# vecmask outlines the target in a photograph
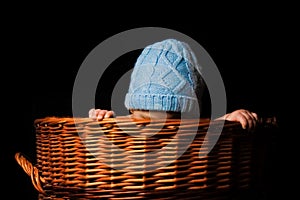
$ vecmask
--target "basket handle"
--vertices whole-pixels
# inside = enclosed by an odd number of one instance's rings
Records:
[[[23,169],[31,178],[33,185],[37,191],[43,194],[45,194],[45,192],[42,187],[42,183],[45,183],[45,181],[39,174],[37,167],[33,166],[33,164],[27,159],[25,155],[19,152],[18,151],[15,155],[15,158],[18,163]]]

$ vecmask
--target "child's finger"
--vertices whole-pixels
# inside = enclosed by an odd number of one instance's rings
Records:
[[[114,117],[114,112],[112,111],[107,111],[104,116],[104,118],[107,118]]]

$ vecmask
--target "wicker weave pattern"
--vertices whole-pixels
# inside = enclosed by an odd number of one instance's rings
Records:
[[[86,118],[64,118],[48,117],[35,120],[36,135],[37,162],[34,168],[38,170],[39,176],[35,186],[40,192],[39,199],[130,199],[197,199],[201,197],[207,199],[227,199],[226,195],[219,195],[231,190],[250,187],[251,181],[251,165],[254,133],[248,133],[242,129],[239,124],[226,122],[221,135],[217,143],[208,155],[201,155],[200,150],[206,148],[203,144],[210,121],[186,120],[153,121],[143,120],[132,121],[125,117],[106,119],[102,121],[96,121]],[[193,130],[198,131],[193,141],[182,141],[182,136],[191,135]],[[185,144],[189,146],[179,158],[174,157]],[[145,170],[152,165],[162,166],[153,171]],[[169,145],[167,150],[161,152],[160,149]],[[217,121],[213,125],[218,126]],[[119,148],[113,148],[114,144]],[[131,154],[123,154],[127,151]],[[215,133],[210,132],[211,136]]]

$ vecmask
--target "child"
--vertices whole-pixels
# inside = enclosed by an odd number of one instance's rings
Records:
[[[205,83],[201,75],[201,71],[194,54],[188,44],[174,39],[167,39],[148,46],[142,51],[135,64],[131,77],[129,88],[125,98],[125,105],[134,118],[179,118],[184,115],[190,117],[199,116],[199,109],[201,106],[201,99],[203,91],[205,87]],[[243,128],[251,130],[255,127],[258,121],[258,117],[256,113],[243,109],[239,109],[216,119],[240,122]],[[89,117],[95,119],[101,120],[104,118],[114,117],[115,113],[112,111],[93,108],[89,110]]]

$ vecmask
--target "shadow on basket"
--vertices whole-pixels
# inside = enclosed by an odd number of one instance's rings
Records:
[[[131,120],[125,117],[112,118],[99,121],[94,121],[88,118],[71,118],[47,117],[34,121],[36,136],[36,144],[37,162],[33,163],[23,154],[19,152],[15,154],[15,159],[31,179],[33,185],[39,193],[39,200],[52,199],[179,199],[232,199],[236,193],[257,187],[260,183],[261,176],[265,158],[267,154],[266,148],[277,127],[276,117],[263,119],[254,132],[248,132],[240,127],[239,123],[224,121],[212,121],[205,119],[173,120]]]

